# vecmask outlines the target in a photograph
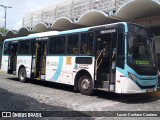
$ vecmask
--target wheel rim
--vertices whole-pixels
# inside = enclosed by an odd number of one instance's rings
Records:
[[[81,84],[82,89],[86,91],[87,90],[90,88],[90,80],[86,78],[86,79],[83,80]]]
[[[20,78],[22,80],[24,80],[25,76],[25,72],[23,71],[21,71]]]

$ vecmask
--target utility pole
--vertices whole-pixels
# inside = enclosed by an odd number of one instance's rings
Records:
[[[5,9],[5,22],[4,29],[4,33],[6,36],[6,32],[7,28],[6,29],[7,25],[7,8],[13,8],[10,6],[0,5],[2,7]]]

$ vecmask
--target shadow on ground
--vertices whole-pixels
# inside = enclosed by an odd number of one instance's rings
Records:
[[[147,103],[155,101],[160,100],[160,90],[159,88],[157,92],[150,93],[138,94],[119,94],[103,91],[99,90],[95,90],[95,94],[94,92],[93,96],[96,97],[103,99],[111,100],[120,102],[125,103],[133,104],[140,103]],[[51,82],[46,81],[30,80],[29,84],[33,84],[38,85],[45,87],[52,88],[60,90],[62,90],[70,92],[74,92],[73,90],[73,86],[67,85]],[[6,78],[10,80],[18,81],[18,79],[16,78]]]
[[[84,113],[86,112],[74,111],[72,110],[64,107],[58,106],[53,106],[38,102],[38,101],[33,98],[22,95],[16,94],[0,88],[0,111],[5,111],[9,112],[11,111],[26,112],[24,111],[33,112],[38,112],[42,113],[42,117],[44,114],[44,117],[76,117],[87,117],[87,119],[93,119],[88,117],[90,117],[90,116],[86,114]]]
[[[102,91],[96,91],[97,93],[96,92],[97,97],[102,98],[109,100],[117,101],[119,102],[131,104],[146,103],[154,102],[155,101],[160,100],[160,91],[157,91],[159,95],[154,95],[157,94],[156,92],[152,93],[134,94],[119,94],[113,93]]]

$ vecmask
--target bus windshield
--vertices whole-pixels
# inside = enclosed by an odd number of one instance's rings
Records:
[[[154,48],[154,40],[150,38],[145,37],[142,35],[129,34],[128,37],[128,62],[134,65],[142,66],[155,67],[155,56],[154,51],[155,53]]]

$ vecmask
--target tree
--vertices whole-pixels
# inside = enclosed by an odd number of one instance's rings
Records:
[[[0,33],[4,33],[5,31],[5,29],[4,28],[0,28]],[[7,29],[6,32],[8,31]]]
[[[4,33],[4,28],[0,28],[0,32],[3,33]]]

